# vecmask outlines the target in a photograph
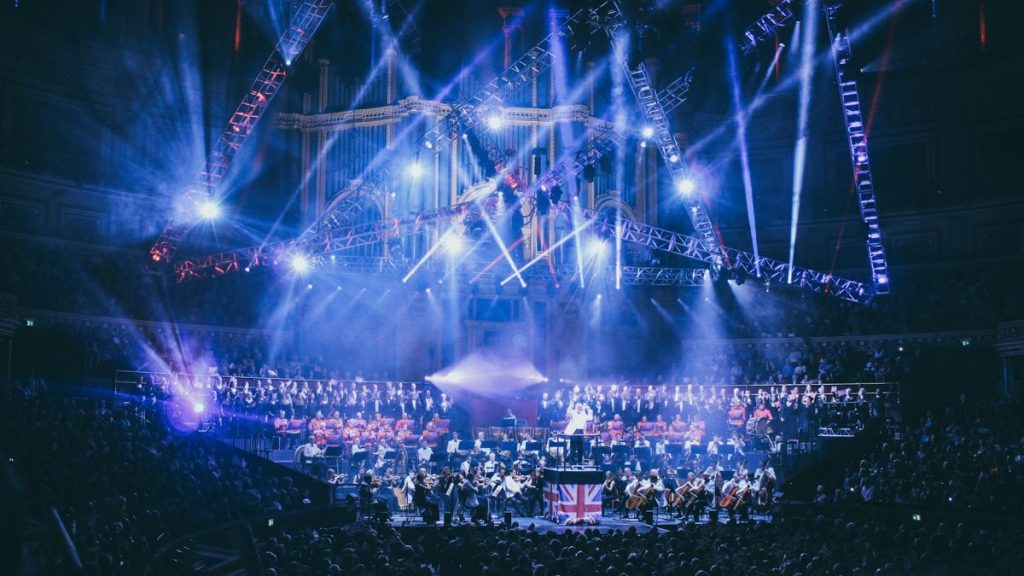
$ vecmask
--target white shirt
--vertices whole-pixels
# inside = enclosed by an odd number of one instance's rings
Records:
[[[590,412],[589,408],[586,408],[582,411],[573,411],[570,415],[569,422],[565,430],[565,434],[582,433],[586,431],[587,423],[593,419],[592,413]]]
[[[459,447],[460,441],[456,439],[448,440],[446,452],[450,453],[454,453],[458,451]]]
[[[423,446],[418,449],[417,455],[420,462],[427,461],[431,458],[433,454],[433,450],[428,446]]]

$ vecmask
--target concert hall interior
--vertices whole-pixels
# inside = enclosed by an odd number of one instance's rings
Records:
[[[1007,0],[0,0],[0,178],[0,575],[333,575],[900,575],[1013,574],[1024,565],[1024,404],[1024,160],[1024,1]]]

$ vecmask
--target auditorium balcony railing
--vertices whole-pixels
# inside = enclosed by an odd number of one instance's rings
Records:
[[[809,342],[813,344],[849,344],[864,350],[874,344],[902,344],[912,346],[961,346],[978,345],[991,346],[996,342],[997,332],[995,328],[944,331],[897,333],[861,335],[821,336],[801,337],[803,336],[711,339],[712,338],[685,339],[681,341],[684,348],[712,345],[740,346],[775,345],[802,345]]]

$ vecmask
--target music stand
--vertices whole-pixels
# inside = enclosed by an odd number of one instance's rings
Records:
[[[369,453],[366,451],[363,451],[352,454],[349,461],[350,467],[350,472],[355,473],[356,470],[358,470],[359,464],[367,462]]]
[[[611,448],[612,453],[616,456],[624,458],[628,455],[629,451],[629,446],[625,444],[615,444]]]
[[[700,444],[692,445],[690,450],[691,456],[706,455],[707,451],[705,446]]]
[[[637,459],[645,463],[650,461],[652,453],[652,449],[649,447],[639,447],[634,450],[634,453]]]
[[[432,454],[429,460],[429,465],[432,471],[434,468],[434,464],[441,463],[446,463],[448,460],[448,455],[445,451]]]
[[[723,481],[727,482],[731,480],[736,472],[733,470],[722,470],[721,474]]]
[[[498,447],[498,442],[494,440],[485,440],[481,442],[481,449],[488,449],[494,452]]]
[[[525,448],[527,452],[536,453],[540,452],[541,448],[541,442],[537,441],[528,441]]]
[[[724,456],[731,456],[735,454],[735,446],[730,444],[719,445],[719,455]]]
[[[684,450],[684,446],[681,444],[667,444],[665,448],[665,452],[673,457],[677,457],[683,454]]]
[[[499,451],[507,451],[513,456],[515,456],[517,451],[517,443],[513,441],[502,441],[499,446]]]
[[[611,453],[611,447],[602,445],[598,446],[594,446],[591,452],[593,460],[598,463],[603,462],[604,456]]]
[[[386,461],[390,460],[392,461],[396,459],[397,455],[397,451],[393,450],[386,450],[383,459]]]
[[[323,456],[325,460],[334,460],[334,467],[336,470],[340,467],[340,463],[343,457],[342,445],[330,445],[325,448]]]
[[[474,450],[475,444],[474,440],[460,440],[458,450],[461,452],[470,452]]]

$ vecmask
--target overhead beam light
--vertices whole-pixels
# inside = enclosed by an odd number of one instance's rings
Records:
[[[442,240],[445,250],[451,255],[456,255],[462,252],[465,247],[465,243],[461,235],[453,233],[449,233],[444,236]]]
[[[293,271],[299,274],[304,274],[310,270],[311,264],[309,258],[302,254],[294,254],[290,260],[290,265]]]
[[[486,119],[487,128],[493,132],[499,131],[503,127],[504,123],[503,119],[499,113],[491,113]]]
[[[688,178],[684,178],[676,182],[676,190],[680,195],[685,196],[690,196],[694,192],[696,188],[696,184],[693,180]]]
[[[420,162],[416,161],[409,164],[406,168],[406,173],[407,177],[413,180],[419,180],[424,174],[424,169]]]
[[[654,133],[653,127],[649,126],[644,126],[641,131],[641,136],[645,139],[649,139],[653,137]]]
[[[200,218],[207,220],[215,220],[219,218],[221,214],[220,206],[212,200],[208,199],[200,202],[197,207],[197,213]]]

